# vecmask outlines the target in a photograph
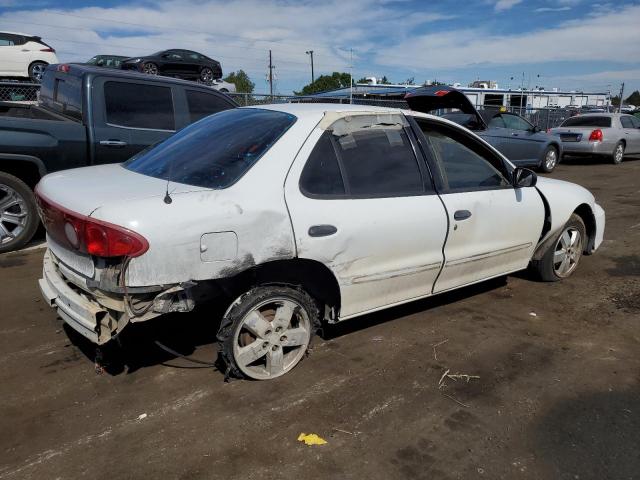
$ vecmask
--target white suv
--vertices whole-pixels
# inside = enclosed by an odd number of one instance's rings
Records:
[[[45,69],[47,65],[58,63],[58,59],[53,48],[42,41],[40,37],[20,33],[4,32],[0,32],[0,77],[17,77],[28,78],[34,82],[40,82]]]

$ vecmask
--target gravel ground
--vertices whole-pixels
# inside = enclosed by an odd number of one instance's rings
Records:
[[[579,183],[591,189],[608,214],[605,242],[595,255],[584,258],[576,274],[567,281],[551,284],[533,281],[524,273],[347,322],[316,339],[312,354],[288,375],[274,382],[224,381],[221,373],[211,368],[202,368],[160,352],[146,338],[154,335],[173,348],[200,359],[213,360],[216,312],[203,310],[133,330],[124,353],[111,362],[108,374],[95,374],[92,348],[67,329],[40,297],[37,285],[43,249],[0,255],[0,367],[0,479],[220,478],[453,479],[640,479],[640,159],[615,166],[590,160],[567,160],[551,176]],[[296,440],[300,433],[316,433],[327,440],[327,445],[308,447]],[[438,384],[445,371],[480,377],[445,381],[440,389]]]

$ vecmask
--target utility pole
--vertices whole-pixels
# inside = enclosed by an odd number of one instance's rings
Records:
[[[625,86],[624,82],[622,82],[620,91],[619,104],[618,113],[621,113],[623,102],[624,86]]]
[[[273,69],[275,68],[272,63],[272,52],[273,51],[269,50],[269,72],[268,76],[270,88],[270,92],[271,100],[273,100]]]
[[[306,51],[306,55],[310,55],[311,67],[311,74],[312,82],[313,84],[315,80],[314,77],[314,62],[313,57],[314,51],[312,50]]]

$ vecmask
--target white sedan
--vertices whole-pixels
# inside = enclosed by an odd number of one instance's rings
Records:
[[[555,281],[572,275],[583,254],[593,253],[602,242],[606,214],[586,189],[568,182],[537,177],[531,170],[514,167],[505,157],[473,133],[449,121],[421,113],[356,105],[281,104],[229,110],[207,117],[125,163],[68,170],[45,176],[36,189],[48,242],[40,288],[44,296],[70,326],[98,345],[110,341],[130,322],[145,321],[169,312],[186,312],[209,297],[227,307],[218,334],[221,355],[231,375],[270,380],[292,370],[303,357],[320,322],[338,322],[531,267],[543,281]]]

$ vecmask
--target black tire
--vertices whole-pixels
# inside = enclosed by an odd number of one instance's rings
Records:
[[[142,72],[151,75],[158,75],[159,71],[158,67],[155,63],[151,62],[144,62],[142,66]]]
[[[44,70],[48,64],[45,62],[41,62],[37,61],[32,63],[29,67],[28,72],[30,80],[35,83],[40,83],[42,80],[42,75],[44,74]]]
[[[243,294],[233,302],[224,315],[217,336],[219,351],[219,360],[225,373],[225,378],[248,378],[256,380],[264,380],[278,377],[292,370],[306,355],[315,332],[320,327],[320,315],[317,302],[307,293],[303,289],[287,286],[266,285],[255,287]],[[242,342],[242,335],[252,334],[244,330],[247,317],[262,305],[268,305],[272,298],[275,303],[283,299],[294,303],[307,315],[309,330],[308,341],[300,346],[293,356],[293,363],[280,373],[267,377],[248,371],[254,368],[261,369],[265,367],[249,367],[240,365],[236,356],[237,349],[243,347],[237,344]],[[271,337],[255,337],[248,342],[256,342],[266,349],[256,361],[261,362],[263,358],[265,362],[271,348],[277,348],[275,342],[270,344],[269,340],[274,336],[284,335],[279,339],[285,338],[284,333],[291,331],[288,327],[278,334],[278,330],[266,331]],[[301,317],[302,311],[296,309],[294,315]],[[283,346],[283,352],[289,346]],[[269,322],[276,320],[274,316]]]
[[[559,162],[559,153],[557,148],[550,144],[543,153],[542,158],[540,165],[539,170],[544,173],[551,173],[555,168]]]
[[[208,67],[203,67],[200,72],[200,76],[199,78],[201,82],[207,85],[211,85],[213,83],[214,77],[213,71]]]
[[[573,214],[553,241],[549,243],[547,249],[539,260],[533,260],[531,264],[531,268],[541,280],[549,282],[554,281],[558,281],[568,277],[574,273],[578,265],[588,241],[586,234],[586,229],[583,221],[577,214]],[[567,232],[573,230],[577,231],[580,235],[580,241],[579,245],[571,247],[572,254],[575,250],[575,259],[569,262],[571,267],[564,275],[558,267],[558,262],[556,256],[556,251],[561,252],[563,247],[561,243],[563,235]]]
[[[621,141],[619,141],[614,148],[611,158],[612,162],[617,165],[618,164],[622,163],[624,156],[625,148],[625,144]]]
[[[20,227],[20,232],[17,234],[13,233],[19,229],[17,225],[8,221],[2,221],[2,217],[0,217],[0,253],[10,252],[23,247],[30,241],[38,228],[39,222],[35,200],[32,190],[21,180],[14,176],[0,171],[0,215],[21,215],[27,213]],[[19,204],[10,206],[5,209],[3,201],[14,194],[21,200]],[[12,240],[5,232],[16,234]]]

